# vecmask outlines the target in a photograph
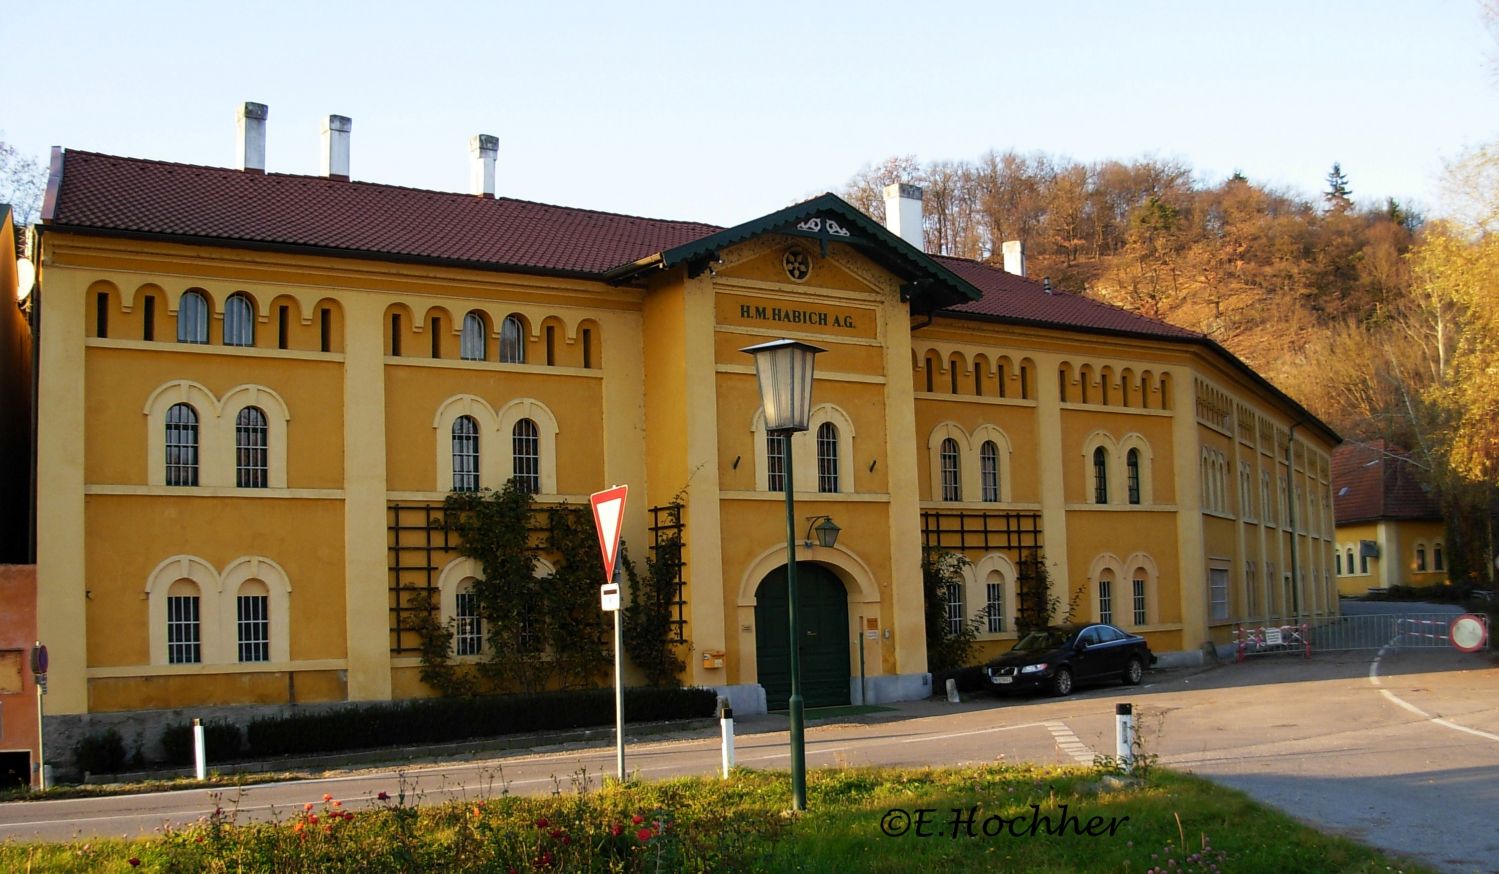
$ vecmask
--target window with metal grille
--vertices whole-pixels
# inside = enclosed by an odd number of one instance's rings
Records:
[[[948,438],[942,442],[940,449],[940,462],[942,501],[961,501],[961,489],[959,453],[958,445],[954,439]]]
[[[201,663],[201,646],[199,613],[200,597],[193,596],[170,596],[166,599],[167,625],[168,663],[174,664]]]
[[[769,491],[784,491],[785,487],[784,453],[785,443],[785,435],[780,433],[768,433],[766,439],[767,487]]]
[[[513,475],[519,487],[532,494],[540,492],[539,430],[533,420],[523,418],[517,421],[512,432],[513,444]]]
[[[261,594],[237,595],[237,614],[238,660],[242,662],[265,662],[270,660],[269,645],[269,635],[270,625],[268,607],[269,596]]]
[[[987,626],[990,633],[1004,632],[1003,593],[1003,583],[991,582],[986,585],[986,596]]]
[[[1225,568],[1210,568],[1209,573],[1209,586],[1210,618],[1216,620],[1227,619],[1229,614],[1228,605],[1228,595],[1229,571]]]
[[[1133,594],[1133,625],[1142,626],[1147,624],[1147,613],[1146,580],[1140,576],[1135,576],[1132,582]]]
[[[469,416],[460,416],[454,422],[452,428],[452,450],[453,490],[460,492],[475,492],[480,488],[479,469],[479,430],[476,420]]]
[[[208,343],[208,306],[204,297],[197,292],[187,291],[180,299],[178,313],[178,333],[177,340],[182,343],[203,344]]]
[[[257,407],[249,406],[240,410],[236,419],[236,486],[242,488],[268,488],[268,426],[265,414]]]
[[[456,594],[455,609],[455,630],[454,643],[456,655],[463,656],[477,655],[481,653],[483,643],[482,620],[480,616],[478,595],[469,588],[465,591],[460,591]]]
[[[254,346],[254,307],[245,295],[237,293],[228,298],[225,304],[224,317],[223,344],[229,346]]]
[[[460,357],[465,360],[484,360],[487,356],[487,325],[483,315],[477,312],[468,312],[464,318],[460,342]]]
[[[961,634],[963,630],[964,610],[962,585],[954,583],[947,586],[945,592],[945,602],[949,634],[954,635]]]
[[[1000,498],[1000,478],[998,448],[994,441],[985,441],[980,447],[980,464],[982,501],[987,502],[998,502]]]
[[[524,326],[521,320],[516,316],[512,315],[506,317],[502,324],[500,335],[499,359],[501,363],[525,363]]]
[[[1134,505],[1141,504],[1140,457],[1138,449],[1131,448],[1126,455],[1128,490],[1128,502]]]
[[[198,418],[195,410],[191,405],[180,403],[172,406],[167,412],[165,428],[165,484],[171,486],[198,486]]]
[[[1101,446],[1093,451],[1094,495],[1094,504],[1108,504],[1107,461],[1107,456],[1105,451]]]
[[[818,492],[835,493],[839,491],[838,432],[836,426],[829,422],[824,422],[818,428],[816,438],[818,474]]]
[[[1112,588],[1110,579],[1106,578],[1098,580],[1099,622],[1112,623]]]

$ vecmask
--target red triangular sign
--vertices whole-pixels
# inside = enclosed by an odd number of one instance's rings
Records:
[[[598,535],[606,582],[613,579],[622,526],[623,512],[628,490],[628,486],[617,486],[590,495],[590,502]]]

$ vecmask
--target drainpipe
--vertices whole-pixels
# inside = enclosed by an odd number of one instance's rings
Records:
[[[1292,580],[1292,598],[1293,616],[1300,617],[1300,584],[1295,506],[1295,476],[1293,451],[1295,430],[1306,422],[1302,418],[1289,427],[1286,451],[1286,459],[1288,467],[1287,494],[1287,516],[1289,524],[1291,540],[1290,555],[1290,565]]]

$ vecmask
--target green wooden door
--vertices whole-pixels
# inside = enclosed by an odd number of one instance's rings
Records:
[[[846,590],[836,576],[818,565],[798,562],[801,683],[805,707],[849,705],[850,666]],[[790,668],[788,638],[788,607],[786,573],[784,566],[768,574],[756,592],[756,638],[758,679],[766,691],[768,709],[786,710],[790,694]]]

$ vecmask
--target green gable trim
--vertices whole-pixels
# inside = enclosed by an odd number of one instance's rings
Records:
[[[901,298],[913,302],[913,308],[925,312],[982,298],[978,289],[837,196],[829,193],[609,271],[605,279],[617,282],[629,280],[646,271],[686,265],[690,274],[697,275],[718,257],[719,251],[763,234],[774,233],[817,239],[824,249],[830,241],[854,247],[902,280]]]

